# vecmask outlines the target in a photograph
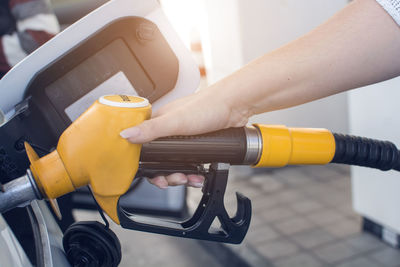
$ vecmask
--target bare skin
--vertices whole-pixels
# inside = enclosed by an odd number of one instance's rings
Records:
[[[355,0],[326,22],[309,33],[294,41],[253,61],[238,71],[198,93],[177,100],[168,104],[155,113],[152,118],[135,127],[124,130],[120,135],[133,143],[145,143],[162,136],[200,134],[225,128],[245,126],[252,115],[286,108],[298,105],[348,90],[386,80],[400,75],[400,28],[375,0]],[[185,184],[201,188],[204,177],[196,175],[185,175],[177,173],[167,176],[155,177],[149,181],[162,189],[168,186]]]

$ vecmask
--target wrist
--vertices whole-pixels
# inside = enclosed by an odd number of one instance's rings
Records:
[[[224,128],[235,127],[241,127],[246,125],[249,119],[254,113],[252,107],[249,103],[246,98],[246,89],[238,83],[235,82],[235,74],[225,78],[210,86],[200,91],[208,100],[214,102],[214,105],[219,106],[220,112],[226,114],[225,119]]]

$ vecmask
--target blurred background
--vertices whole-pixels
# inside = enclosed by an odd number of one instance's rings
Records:
[[[122,241],[123,255],[121,266],[346,266],[400,266],[399,238],[400,228],[400,213],[398,209],[400,180],[396,173],[384,173],[368,169],[330,166],[326,167],[297,167],[255,170],[245,167],[231,168],[229,186],[225,201],[230,213],[235,211],[234,191],[240,191],[253,200],[253,220],[247,237],[241,245],[227,245],[168,237],[125,230],[112,226]],[[326,20],[350,1],[344,0],[246,0],[160,0],[160,4],[175,29],[198,63],[201,76],[200,90],[235,71],[252,60],[308,32]],[[250,121],[268,124],[282,124],[291,126],[327,128],[335,132],[348,133],[390,140],[400,146],[398,119],[394,116],[397,106],[399,78],[363,89],[341,94],[286,110],[256,116]],[[107,0],[52,0],[53,7],[63,29]],[[188,189],[186,200],[188,213],[193,210],[201,194],[200,190]],[[97,212],[78,210],[73,213],[79,220],[99,218]]]

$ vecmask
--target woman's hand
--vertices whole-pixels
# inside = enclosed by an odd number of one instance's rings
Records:
[[[237,111],[226,98],[218,93],[218,82],[215,86],[211,87],[192,95],[174,101],[164,106],[153,114],[152,118],[137,126],[125,130],[121,132],[121,136],[133,143],[146,143],[160,137],[178,135],[193,135],[205,133],[225,128],[244,126],[247,122],[249,116],[243,112]],[[149,179],[149,182],[161,188],[178,185],[186,185],[199,188],[203,186],[204,177],[199,175],[185,175],[181,173],[175,173],[168,176],[160,176]]]

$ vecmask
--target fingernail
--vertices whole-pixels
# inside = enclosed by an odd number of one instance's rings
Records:
[[[155,183],[160,189],[164,189],[168,187],[168,182],[166,180],[165,176],[160,176],[153,178],[156,180]]]
[[[157,185],[160,189],[164,189],[168,188],[168,184],[157,184]]]
[[[141,132],[140,129],[141,128],[135,127],[127,129],[126,129],[120,132],[120,136],[123,138],[127,139],[128,138],[134,138],[140,135]]]
[[[203,187],[203,183],[196,182],[194,183],[189,183],[190,186],[197,188],[202,188]]]

